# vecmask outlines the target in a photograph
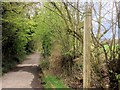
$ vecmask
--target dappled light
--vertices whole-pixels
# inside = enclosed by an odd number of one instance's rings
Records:
[[[2,68],[3,88],[15,88],[13,87],[20,88],[18,87],[25,88],[64,88],[75,89],[86,88],[105,89],[120,90],[120,34],[119,36],[120,28],[120,10],[118,2],[114,1],[110,2],[82,2],[79,0],[75,2],[69,2],[60,0],[60,2],[2,2],[2,47]],[[22,84],[21,79],[23,82]]]

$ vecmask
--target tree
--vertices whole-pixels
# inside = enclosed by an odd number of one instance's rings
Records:
[[[118,47],[119,51],[118,55],[119,61],[120,63],[120,0],[118,3]],[[120,84],[120,80],[118,80],[118,84],[119,84],[118,86],[119,90],[120,90]],[[118,64],[119,64],[119,63],[118,62]]]
[[[3,61],[2,65],[3,69],[3,72],[7,72],[6,71],[14,66],[21,61],[24,56],[32,51],[34,46],[33,43],[33,38],[35,34],[34,35],[35,31],[34,32],[36,25],[36,24],[32,18],[31,17],[31,11],[29,11],[29,14],[27,10],[32,4],[30,2],[29,4],[27,3],[9,2],[2,2],[3,9],[2,16],[2,37],[3,35],[2,40],[2,57]],[[11,62],[10,64],[8,63]]]

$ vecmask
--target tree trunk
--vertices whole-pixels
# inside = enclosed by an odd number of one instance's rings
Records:
[[[120,49],[120,0],[118,3],[118,39],[119,51]],[[118,86],[119,90],[120,90],[120,81],[118,79]],[[118,54],[118,58],[120,61],[119,57],[120,59],[120,50]]]
[[[120,48],[120,0],[118,3],[118,40],[119,50]],[[120,57],[120,51],[118,57],[119,59]]]
[[[86,88],[90,88],[90,78],[91,74],[90,76],[91,71],[90,73],[91,68],[90,61],[90,38],[91,24],[91,9],[90,5],[88,5],[87,1],[85,4],[85,12],[84,27],[84,49],[83,47],[84,51],[84,57],[83,61],[84,59],[83,64],[83,88],[88,89]]]

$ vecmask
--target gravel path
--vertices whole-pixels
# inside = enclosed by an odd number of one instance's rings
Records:
[[[40,54],[38,53],[33,53],[33,54],[28,56],[22,63],[17,65],[17,67],[13,70],[7,73],[1,78],[0,77],[0,82],[2,82],[2,88],[40,88],[42,87],[41,82],[39,78],[39,66],[38,68],[40,58]]]

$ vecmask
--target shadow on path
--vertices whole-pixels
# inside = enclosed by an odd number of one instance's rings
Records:
[[[22,63],[17,65],[16,68],[11,71],[7,73],[2,78],[2,84],[4,85],[2,85],[4,89],[1,90],[11,90],[10,88],[16,88],[16,89],[12,89],[15,90],[18,88],[19,88],[18,90],[19,90],[20,88],[24,88],[22,90],[25,88],[28,89],[26,88],[30,89],[31,88],[33,90],[37,90],[35,89],[40,90],[42,90],[39,88],[43,88],[41,84],[41,77],[40,79],[39,75],[41,72],[41,68],[39,66],[40,54],[38,53],[33,53],[33,54],[28,56]],[[5,89],[5,88],[9,88],[9,89]],[[38,88],[40,89],[37,89]]]
[[[22,72],[22,71],[30,73],[34,75],[34,77],[31,83],[31,87],[34,88],[42,88],[41,81],[39,77],[39,75],[41,71],[39,70],[41,70],[39,66],[35,65],[33,66],[26,66],[18,67],[14,70],[12,71],[14,72],[18,72],[18,71]],[[24,77],[24,76],[23,75],[23,77]]]

